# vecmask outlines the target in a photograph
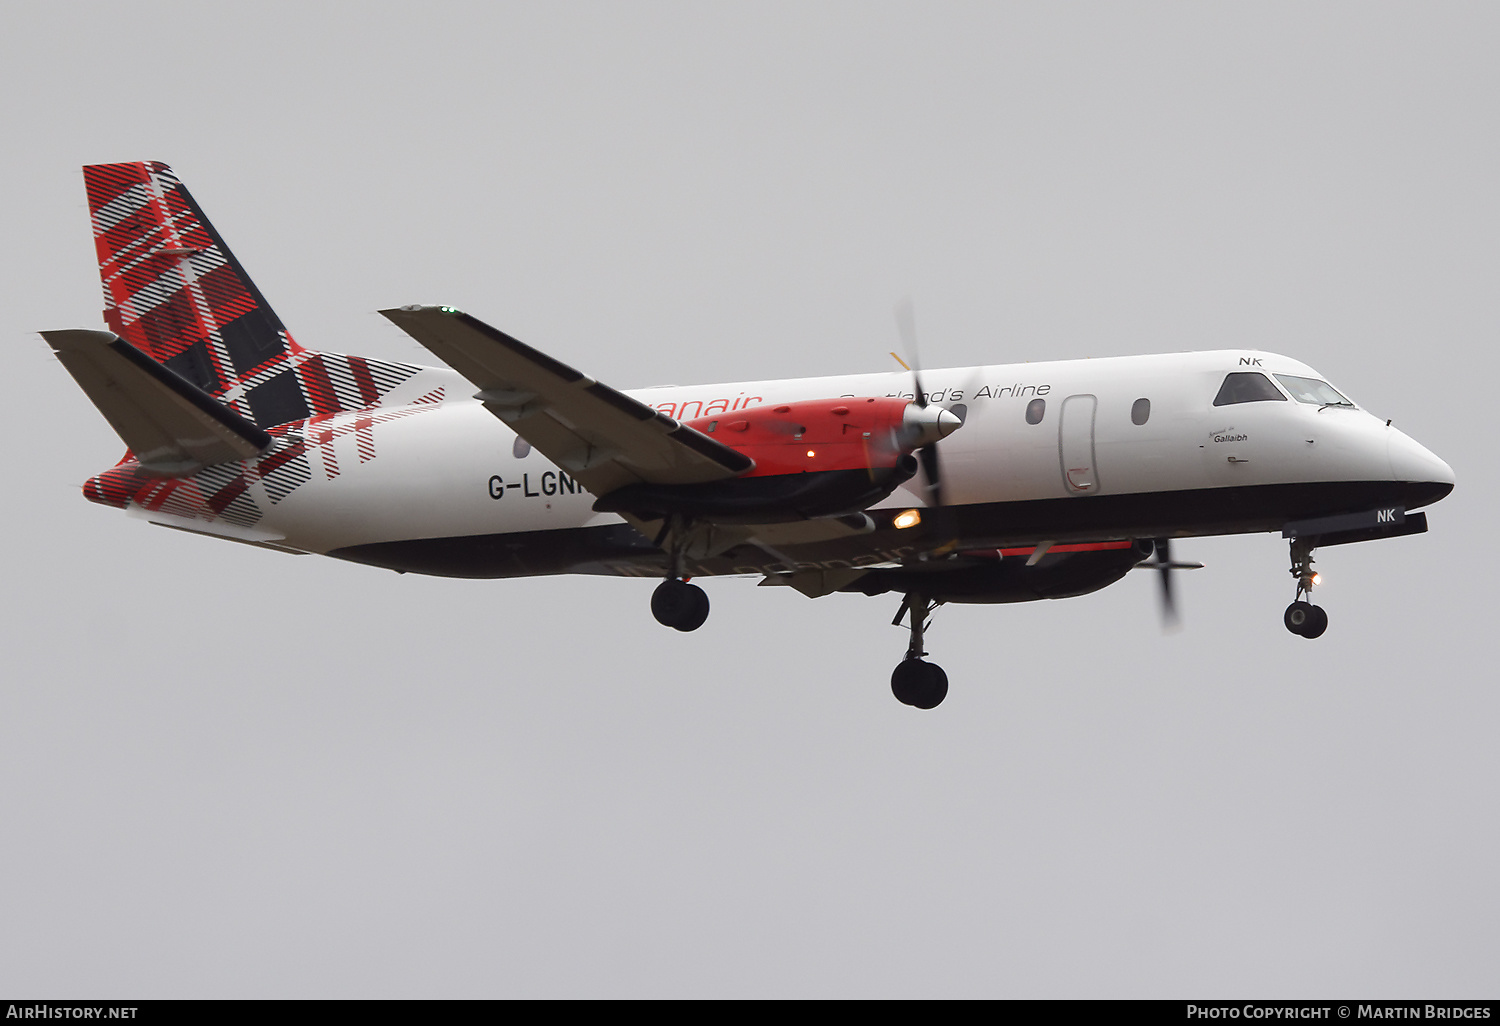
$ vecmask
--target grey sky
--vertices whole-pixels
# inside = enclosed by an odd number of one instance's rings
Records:
[[[0,256],[10,499],[0,701],[0,993],[55,996],[1492,996],[1500,979],[1493,620],[1495,469],[1490,409],[1500,264],[1500,13],[1492,4],[437,4],[41,5],[7,11],[0,37],[0,125],[7,148]],[[1448,460],[1459,479],[1425,536],[1321,551],[1330,631],[1315,643],[1286,634],[1286,546],[1271,536],[1184,541],[1174,552],[1210,565],[1182,581],[1186,629],[1164,637],[1146,574],[1081,600],[940,610],[928,641],[954,689],[932,714],[897,705],[886,682],[905,645],[891,597],[807,599],[746,581],[708,581],[715,614],[692,636],[661,629],[647,612],[648,582],[582,578],[481,582],[418,579],[312,557],[288,557],[148,527],[81,499],[80,482],[119,458],[120,444],[34,331],[101,324],[80,164],[141,158],[170,162],[303,345],[426,361],[375,309],[410,302],[452,302],[618,387],[888,369],[894,300],[914,295],[926,361],[934,366],[1248,346],[1292,354]]]

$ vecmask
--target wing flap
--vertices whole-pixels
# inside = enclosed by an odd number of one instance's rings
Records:
[[[59,359],[126,444],[144,469],[162,477],[184,477],[212,465],[255,457],[271,445],[271,435],[109,331],[79,330],[41,332]]]
[[[720,480],[740,475],[754,466],[752,459],[466,314],[450,307],[410,306],[380,312],[479,389],[475,397],[536,449],[570,473],[597,496],[632,483],[688,484]]]
[[[843,568],[830,570],[806,570],[766,575],[760,582],[760,586],[790,586],[810,598],[822,597],[836,592],[868,573],[870,568]]]

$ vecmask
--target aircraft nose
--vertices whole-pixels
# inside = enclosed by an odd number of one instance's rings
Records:
[[[1447,495],[1454,486],[1455,476],[1450,466],[1431,451],[1397,429],[1388,428],[1388,453],[1394,480],[1417,486],[1423,486],[1422,501],[1407,503],[1411,505],[1420,505],[1435,501]]]

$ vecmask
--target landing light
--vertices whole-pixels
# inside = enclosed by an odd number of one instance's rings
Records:
[[[920,523],[920,512],[915,509],[910,509],[899,514],[894,518],[893,523],[894,527],[901,529],[912,527]]]
[[[1314,573],[1309,580],[1309,584],[1313,586],[1320,585],[1322,582],[1321,573]]]
[[[815,457],[815,450],[808,450],[806,455],[810,458]]]

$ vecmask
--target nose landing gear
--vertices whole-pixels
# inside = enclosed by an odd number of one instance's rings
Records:
[[[1284,625],[1292,633],[1308,639],[1318,638],[1327,630],[1328,618],[1326,611],[1304,599],[1304,595],[1310,597],[1312,588],[1319,580],[1319,576],[1313,569],[1312,546],[1301,540],[1293,540],[1291,544],[1291,573],[1297,580],[1296,600],[1284,611]]]
[[[911,640],[905,657],[891,674],[891,690],[899,702],[921,709],[933,709],[943,701],[948,691],[948,678],[942,668],[924,660],[923,637],[932,612],[938,604],[927,597],[916,593],[909,593],[891,624],[899,625],[904,617],[909,616]]]

